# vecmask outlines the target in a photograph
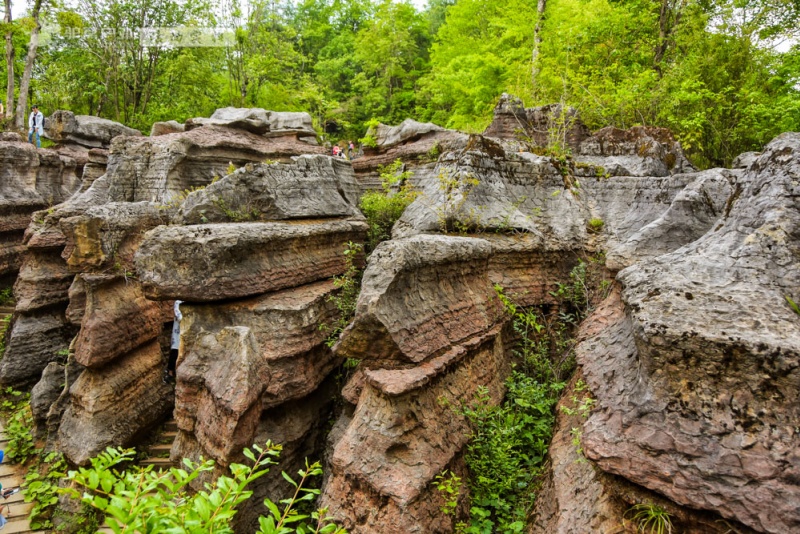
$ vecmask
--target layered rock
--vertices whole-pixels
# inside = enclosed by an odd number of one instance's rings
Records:
[[[486,387],[492,402],[499,403],[504,393],[503,382],[510,369],[502,309],[488,278],[491,244],[481,239],[438,236],[419,236],[382,243],[373,253],[363,279],[354,322],[346,331],[336,347],[337,353],[364,360],[358,387],[350,395],[358,401],[352,417],[344,416],[346,427],[336,442],[331,459],[331,474],[323,490],[322,504],[352,532],[451,532],[452,523],[439,509],[442,504],[430,481],[449,465],[456,463],[470,433],[464,416],[453,408],[471,400],[480,387]]]
[[[205,455],[215,459],[224,467],[244,449],[254,443],[262,414],[270,408],[307,395],[314,391],[330,373],[338,361],[325,343],[326,333],[319,328],[321,324],[333,325],[340,315],[330,297],[335,291],[332,281],[324,281],[236,302],[201,305],[182,305],[181,344],[182,359],[179,366],[175,417],[180,431],[192,434],[191,439],[201,443]],[[181,444],[173,448],[173,455],[177,458],[187,455]]]
[[[86,115],[76,115],[69,111],[60,110],[53,113],[48,119],[45,133],[47,137],[59,144],[73,144],[93,148],[107,148],[116,136],[142,136],[141,132],[110,120],[99,117]]]
[[[599,407],[585,424],[584,445],[587,453],[601,468],[656,491],[681,504],[715,512],[762,532],[790,532],[800,527],[800,490],[796,476],[800,443],[794,424],[800,415],[795,399],[800,388],[800,325],[786,298],[798,299],[798,188],[796,177],[800,171],[800,134],[785,134],[773,141],[743,177],[744,187],[718,225],[696,241],[667,255],[637,264],[621,272],[619,278],[625,290],[607,329],[583,343],[577,352],[589,384],[596,393]]]
[[[176,299],[203,302],[244,297],[301,285],[341,274],[347,269],[346,257],[342,254],[348,242],[364,242],[367,228],[366,222],[341,220],[340,221],[283,223],[277,222],[240,223],[186,226],[164,226],[148,232],[136,256],[136,264],[147,298],[162,300]]]
[[[124,446],[129,445],[145,430],[161,419],[173,404],[172,387],[163,381],[163,359],[158,341],[153,341],[100,369],[86,369],[70,388],[71,402],[64,413],[58,432],[60,449],[75,464],[85,464],[93,457],[110,445]]]

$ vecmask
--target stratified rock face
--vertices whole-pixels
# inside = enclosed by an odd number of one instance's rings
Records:
[[[20,268],[25,250],[23,243],[23,233],[31,221],[31,216],[34,212],[63,201],[81,186],[80,171],[72,158],[47,149],[36,149],[33,145],[24,142],[18,135],[4,134],[0,140],[0,278],[9,275],[14,275]]]
[[[59,430],[59,440],[61,449],[71,462],[82,465],[111,444],[128,445],[136,436],[161,419],[169,412],[173,402],[173,394],[170,386],[163,382],[163,360],[158,342],[154,341],[101,369],[84,371],[70,389],[71,401],[64,414]]]
[[[667,129],[641,126],[625,130],[612,127],[603,128],[582,141],[575,158],[580,163],[602,166],[605,172],[613,176],[667,176],[671,174],[690,172],[695,170],[685,157],[679,144]]]
[[[176,226],[164,226],[148,232],[136,256],[136,265],[148,298],[162,300],[176,299],[200,302],[238,298],[302,285],[343,273],[347,267],[343,252],[348,242],[364,242],[367,228],[366,222],[340,220],[326,222],[213,224],[182,227]]]
[[[172,121],[158,122],[153,123],[151,128],[150,137],[155,137],[160,135],[164,135],[168,134],[177,133],[185,131],[185,126],[177,121],[171,120]]]
[[[356,207],[359,199],[359,188],[351,166],[345,161],[323,156],[300,156],[291,165],[273,164],[248,165],[201,190],[189,194],[180,209],[183,224],[194,224],[224,222],[235,222],[237,218],[249,220],[274,220],[307,219],[338,217],[363,217]]]
[[[504,93],[495,107],[493,121],[484,132],[484,136],[505,139],[510,139],[528,142],[540,147],[545,147],[555,143],[563,144],[564,140],[574,150],[578,148],[581,142],[590,135],[589,130],[578,116],[577,111],[573,108],[563,109],[561,105],[555,104],[533,108],[525,108],[521,99]]]
[[[35,315],[20,315],[13,321],[6,343],[6,350],[0,362],[0,385],[9,386],[22,386],[38,380],[42,371],[50,361],[56,359],[58,352],[66,348],[76,329],[66,321],[61,312],[49,310]]]
[[[91,148],[103,148],[108,147],[113,139],[118,136],[142,136],[140,131],[127,127],[122,124],[95,116],[77,115],[69,111],[60,110],[55,112],[48,119],[45,133],[47,137],[58,143],[72,143]]]
[[[456,460],[469,435],[469,428],[463,415],[453,408],[471,400],[480,386],[486,386],[493,403],[499,403],[504,393],[503,382],[509,371],[504,339],[500,325],[414,368],[403,370],[365,370],[366,381],[351,422],[336,444],[331,462],[331,474],[323,490],[321,504],[351,532],[356,534],[405,532],[412,533],[452,532],[451,520],[440,512],[441,497],[431,483],[435,476]]]
[[[216,126],[223,126],[234,129],[238,129],[250,132],[258,135],[262,135],[269,131],[270,127],[269,122],[268,111],[260,108],[241,108],[227,107],[218,109],[214,112],[210,118],[196,118],[188,120],[185,125],[187,130],[209,125]]]
[[[263,412],[270,408],[307,395],[316,389],[339,361],[325,343],[326,332],[320,329],[321,324],[333,325],[340,314],[330,299],[335,290],[330,280],[236,302],[205,305],[182,304],[181,352],[176,393],[176,420],[181,430],[193,433],[194,439],[201,443],[205,455],[227,465],[244,447],[252,444]]]
[[[491,245],[482,239],[439,236],[418,236],[382,243],[373,253],[364,275],[355,318],[337,348],[339,354],[354,358],[371,358],[418,363],[430,356],[444,351],[474,335],[487,331],[503,319],[502,306],[488,281],[488,268]]]
[[[117,358],[144,344],[156,339],[162,331],[164,324],[173,320],[172,302],[153,302],[145,299],[141,286],[137,281],[118,275],[86,275],[79,275],[85,292],[85,311],[82,316],[81,327],[75,346],[75,360],[89,368],[100,368]]]
[[[162,135],[150,138],[120,137],[112,143],[109,159],[108,177],[110,200],[127,202],[146,201],[165,203],[182,201],[185,191],[208,185],[215,179],[227,175],[230,164],[239,167],[249,163],[262,162],[268,159],[286,161],[293,156],[306,153],[321,153],[323,149],[300,142],[294,135],[268,138],[247,131],[218,126],[205,126],[184,132]]]
[[[618,275],[623,286],[622,303],[609,327],[580,345],[577,353],[599,405],[585,426],[584,449],[601,468],[663,494],[682,505],[715,511],[762,532],[791,532],[800,529],[800,486],[797,482],[800,463],[800,436],[796,430],[800,407],[796,401],[800,387],[800,323],[785,298],[800,299],[800,214],[798,180],[800,173],[800,134],[785,134],[775,139],[743,175],[744,189],[718,224],[700,239],[672,253],[632,266]]]
[[[75,275],[69,272],[58,256],[51,251],[33,248],[28,254],[23,264],[13,291],[16,298],[16,311],[20,312],[29,313],[41,308],[65,303],[68,299],[68,291]]]

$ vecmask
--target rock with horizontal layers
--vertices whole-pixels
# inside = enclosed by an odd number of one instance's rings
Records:
[[[744,188],[728,212],[713,229],[698,240],[670,254],[629,267],[617,277],[624,286],[622,301],[607,328],[578,346],[577,354],[598,404],[584,427],[584,449],[600,468],[658,492],[683,505],[717,512],[761,532],[790,532],[800,529],[800,487],[797,483],[800,448],[800,436],[795,429],[800,407],[795,401],[800,391],[800,324],[786,297],[798,302],[800,282],[800,189],[796,178],[800,173],[800,134],[784,134],[772,141],[742,177]]]
[[[245,131],[217,126],[206,126],[183,132],[143,138],[121,137],[112,143],[109,156],[107,180],[110,201],[125,202],[150,201],[166,204],[179,204],[184,199],[186,192],[206,186],[216,179],[229,174],[229,166],[240,167],[248,163],[263,162],[268,159],[289,162],[294,155],[322,153],[323,149],[300,142],[293,136],[268,138]]]
[[[158,338],[162,331],[165,323],[172,322],[174,317],[172,302],[155,302],[146,300],[139,282],[119,275],[103,275],[81,274],[80,278],[85,292],[85,311],[82,317],[81,328],[75,344],[75,358],[80,364],[93,369],[102,367],[138,347]]]
[[[69,271],[61,258],[51,250],[31,249],[26,256],[22,266],[14,288],[16,303],[15,311],[22,313],[30,313],[38,309],[66,303],[68,299],[68,291],[75,275]]]
[[[432,356],[448,350],[468,338],[490,329],[504,319],[503,308],[488,279],[489,259],[493,248],[486,240],[471,238],[425,235],[383,242],[376,248],[364,273],[354,321],[346,330],[336,349],[339,355],[359,359],[378,359],[418,363]]]
[[[692,172],[696,170],[686,158],[679,143],[672,135],[670,131],[664,128],[638,126],[626,130],[610,127],[603,128],[582,141],[575,157],[576,162],[602,167],[603,172],[615,176],[666,176],[673,174]]]
[[[0,386],[21,386],[38,381],[48,363],[57,359],[59,352],[67,348],[77,329],[66,321],[61,310],[47,310],[33,315],[19,315],[13,320],[6,342],[6,350],[0,362]]]
[[[502,325],[497,326],[416,367],[396,370],[382,369],[365,371],[366,381],[351,422],[335,446],[331,462],[330,474],[324,486],[320,504],[329,508],[329,513],[353,534],[430,533],[452,532],[451,518],[441,513],[443,499],[432,483],[436,475],[456,461],[468,439],[469,427],[465,417],[452,408],[473,399],[480,385],[486,387],[493,404],[499,403],[504,393],[504,380],[510,369]]]
[[[103,205],[90,207],[79,215],[62,218],[59,223],[59,227],[66,239],[66,245],[62,253],[68,267],[74,272],[113,272],[120,275],[133,270],[133,257],[146,231],[169,222],[169,211],[152,202],[112,202]]]
[[[178,299],[194,302],[205,302],[250,296],[272,291],[299,286],[341,274],[348,268],[344,252],[348,242],[364,242],[368,225],[362,221],[332,220],[324,222],[309,221],[292,223],[277,222],[212,224],[181,227],[177,226],[162,226],[147,233],[136,255],[136,267],[148,298],[158,300]]]
[[[154,137],[168,134],[177,133],[185,131],[185,125],[174,120],[169,120],[171,121],[159,122],[154,122],[151,128],[150,137]]]
[[[187,120],[185,124],[186,131],[205,126],[218,126],[246,131],[255,134],[262,135],[270,131],[269,112],[261,108],[243,108],[227,107],[218,109],[214,112],[210,118],[195,118]]]
[[[316,137],[316,132],[314,129],[311,115],[305,112],[283,112],[269,111],[268,114],[270,129],[269,135],[283,135],[291,133],[298,134],[299,137]]]
[[[341,217],[363,217],[358,209],[359,189],[351,167],[347,162],[324,156],[300,156],[291,164],[262,164],[248,165],[201,190],[189,194],[181,206],[179,219],[184,224],[194,224],[248,220],[281,220]]]
[[[191,432],[207,456],[227,466],[243,447],[252,445],[258,421],[264,410],[307,395],[316,389],[340,361],[326,345],[326,331],[320,329],[321,324],[334,325],[340,314],[330,297],[336,292],[332,281],[323,281],[297,288],[280,291],[241,301],[203,305],[181,304],[181,356],[177,373],[175,418],[180,429]]]
[[[78,378],[85,368],[71,360],[66,364],[55,361],[48,364],[42,373],[42,377],[33,388],[31,392],[30,403],[31,411],[38,428],[42,433],[46,433],[48,420],[51,415],[51,408],[61,397],[68,398],[68,392],[70,387]]]
[[[157,341],[153,341],[114,361],[102,369],[84,371],[70,389],[70,403],[65,412],[58,432],[60,448],[71,462],[78,465],[85,465],[93,457],[109,446],[129,446],[133,439],[159,422],[170,411],[173,404],[172,387],[163,381],[164,365],[161,350]]]
[[[501,97],[494,109],[494,114],[492,122],[483,133],[484,136],[502,139],[517,140],[540,147],[547,147],[554,143],[563,143],[566,138],[566,145],[576,150],[584,139],[590,136],[589,130],[580,119],[576,109],[569,107],[565,109],[559,104],[554,104],[532,108],[525,108],[521,99],[504,93]]]
[[[618,270],[648,258],[652,258],[675,250],[702,237],[722,217],[726,216],[736,198],[741,194],[742,185],[738,183],[740,173],[722,169],[712,169],[691,175],[691,182],[674,197],[669,207],[657,218],[629,236],[624,241],[613,244],[609,248],[606,261],[611,269]]]
[[[141,132],[110,120],[94,116],[84,115],[76,115],[70,111],[60,110],[55,112],[48,118],[45,132],[46,136],[57,143],[72,143],[91,148],[107,148],[116,136],[142,136]]]
[[[407,119],[397,126],[388,126],[380,123],[375,129],[374,137],[379,148],[386,148],[393,145],[415,141],[421,137],[433,133],[444,132],[446,130],[440,126],[430,123],[422,123],[411,119]]]

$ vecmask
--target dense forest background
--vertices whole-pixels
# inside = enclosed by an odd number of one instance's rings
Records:
[[[311,112],[318,130],[330,138],[359,138],[374,120],[393,125],[409,117],[467,131],[480,131],[489,123],[493,107],[502,91],[521,97],[528,106],[561,102],[577,107],[590,127],[652,125],[672,128],[695,163],[702,167],[727,164],[741,151],[758,149],[779,132],[800,129],[800,0],[431,0],[423,10],[408,2],[384,0],[250,0],[246,3],[189,0],[30,0],[23,18],[5,18],[6,60],[0,70],[8,85],[14,104],[37,102],[46,115],[59,108],[111,118],[147,132],[153,121],[208,116],[214,109],[230,105]],[[141,39],[138,28],[177,27],[233,29],[226,46],[190,47]],[[7,12],[13,0],[4,0]]]

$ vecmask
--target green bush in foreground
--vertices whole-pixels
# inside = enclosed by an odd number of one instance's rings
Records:
[[[366,217],[369,225],[367,251],[371,252],[380,242],[391,238],[391,231],[394,224],[401,216],[406,208],[410,205],[419,194],[407,181],[412,173],[408,171],[400,172],[403,165],[399,159],[385,167],[380,167],[380,175],[382,183],[382,191],[370,191],[361,196],[360,208]],[[391,189],[399,184],[399,188],[396,192]]]
[[[251,497],[253,492],[246,488],[253,482],[267,473],[280,454],[281,446],[268,442],[263,448],[256,446],[243,452],[253,465],[230,464],[231,476],[219,476],[213,484],[206,483],[203,491],[192,492],[189,488],[190,483],[203,473],[213,469],[215,463],[210,460],[198,464],[184,458],[186,469],[172,468],[167,471],[155,471],[152,467],[117,470],[135,457],[135,451],[109,448],[91,461],[91,467],[69,472],[67,479],[74,483],[65,492],[105,515],[107,525],[116,533],[168,534],[233,533],[231,522],[237,512],[236,507]],[[323,474],[319,463],[307,464],[305,469],[299,471],[300,481],[296,482],[284,472],[283,477],[295,487],[295,493],[291,497],[280,501],[280,506],[267,499],[263,501],[270,514],[259,518],[260,527],[256,534],[346,534],[345,530],[330,522],[324,508],[305,515],[298,511],[298,505],[314,501],[320,490],[305,487],[308,479]]]

